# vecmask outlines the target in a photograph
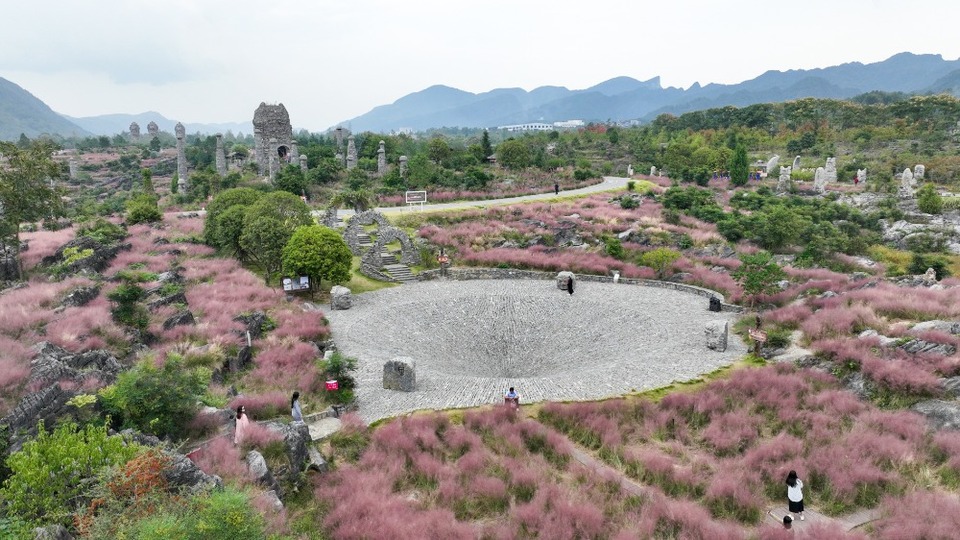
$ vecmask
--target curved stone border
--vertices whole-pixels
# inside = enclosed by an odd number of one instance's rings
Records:
[[[426,270],[418,273],[417,278],[421,281],[429,281],[439,279],[466,280],[493,279],[546,280],[555,280],[557,272],[514,269],[475,267],[463,268],[453,268]],[[726,303],[724,295],[710,289],[681,283],[644,279],[620,277],[616,283],[676,290],[690,293],[707,298],[716,297],[721,300],[721,312],[743,313],[745,309],[738,305]],[[614,283],[613,278],[608,276],[575,273],[577,280],[605,283]]]

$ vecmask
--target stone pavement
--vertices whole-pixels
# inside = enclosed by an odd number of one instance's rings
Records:
[[[715,319],[735,320],[736,314],[708,312],[706,298],[674,290],[621,284],[582,282],[572,296],[558,289],[553,281],[476,280],[472,281],[431,281],[355,295],[351,310],[326,312],[336,344],[344,354],[358,358],[357,393],[360,416],[368,422],[414,410],[460,408],[500,402],[508,387],[516,386],[523,403],[564,400],[592,400],[660,387],[675,381],[688,380],[731,363],[748,351],[740,339],[731,333],[727,350],[721,353],[705,348],[704,324]],[[383,363],[397,356],[410,356],[416,363],[417,390],[410,393],[382,389]]]

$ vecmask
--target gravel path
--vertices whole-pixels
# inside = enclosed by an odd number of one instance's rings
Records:
[[[431,281],[356,295],[351,310],[327,312],[335,342],[342,352],[359,359],[357,395],[360,415],[368,422],[413,410],[459,408],[499,402],[508,387],[516,387],[524,403],[548,400],[591,400],[659,387],[675,381],[687,380],[731,363],[747,352],[744,344],[733,335],[724,354],[705,347],[704,324],[715,319],[735,320],[735,314],[708,312],[706,298],[678,291],[633,285],[579,282],[574,296],[557,289],[553,281],[478,280],[474,281]],[[383,363],[397,356],[410,356],[417,364],[417,391],[408,393],[382,389]]]

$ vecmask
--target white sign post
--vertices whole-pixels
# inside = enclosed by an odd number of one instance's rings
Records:
[[[407,204],[411,207],[416,204],[420,204],[420,209],[422,212],[423,207],[427,200],[427,191],[405,191],[405,200]]]

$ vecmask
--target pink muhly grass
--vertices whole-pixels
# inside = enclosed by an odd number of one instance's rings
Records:
[[[933,539],[955,538],[960,527],[960,503],[955,494],[938,491],[915,491],[901,498],[887,497],[880,507],[884,517],[873,524],[876,537],[882,539],[926,538]]]
[[[743,466],[749,469],[757,471],[765,481],[784,479],[790,468],[789,464],[804,454],[804,443],[796,437],[785,433],[781,433],[773,437],[761,442],[746,452],[743,458]]]
[[[722,414],[711,420],[710,424],[702,431],[703,440],[714,449],[719,456],[731,453],[740,453],[751,445],[758,437],[762,418],[750,414],[743,409]]]
[[[253,480],[240,449],[234,445],[231,437],[223,436],[214,439],[197,451],[191,459],[196,463],[198,467],[206,473],[220,476],[223,480],[237,482],[243,485],[251,485]]]
[[[25,269],[29,270],[35,267],[43,258],[54,254],[62,246],[71,240],[75,238],[75,231],[74,227],[70,227],[57,231],[45,231],[25,232],[20,234],[20,240],[28,242],[29,247],[27,250],[20,253],[20,259]]]
[[[764,322],[769,322],[790,327],[795,327],[812,315],[812,310],[806,305],[801,303],[788,305],[768,312],[763,315]]]
[[[169,226],[171,230],[184,235],[197,235],[202,234],[204,226],[204,217],[180,218],[173,214],[164,214],[164,223]]]
[[[926,320],[940,318],[946,319],[960,315],[960,288],[952,288],[939,290],[935,289],[899,287],[890,283],[882,282],[875,287],[852,291],[846,294],[851,299],[861,301],[871,306],[877,313],[892,317],[898,317],[916,320]]]
[[[323,338],[329,334],[329,328],[325,325],[323,312],[307,312],[299,310],[277,310],[272,315],[277,324],[277,328],[272,333],[275,337],[282,338],[291,337],[306,341],[311,341]]]
[[[256,422],[251,422],[243,433],[242,447],[247,450],[256,449],[264,449],[271,444],[277,442],[281,442],[284,438],[282,434]]]
[[[907,410],[895,411],[886,411],[874,409],[867,409],[857,419],[858,423],[868,427],[876,433],[892,435],[916,447],[922,444],[927,432],[927,428],[916,413]]]
[[[820,309],[800,325],[804,333],[812,339],[816,339],[833,335],[848,335],[852,332],[857,332],[869,326],[877,326],[882,324],[872,309],[862,304],[855,304],[848,306],[840,306]]]
[[[279,390],[275,390],[267,393],[256,395],[242,395],[235,398],[230,402],[229,407],[234,410],[242,404],[251,420],[266,419],[272,418],[284,415],[289,412],[289,407],[290,393]]]
[[[943,393],[938,377],[930,373],[918,370],[912,363],[896,359],[883,360],[874,358],[866,358],[861,363],[861,368],[864,374],[873,381],[887,388],[897,391],[926,396],[935,396]]]
[[[755,473],[750,473],[740,470],[732,470],[714,475],[711,479],[705,494],[706,499],[741,515],[749,515],[753,513],[762,515],[766,501],[758,493],[762,492],[759,480]]]
[[[690,538],[718,540],[728,540],[741,539],[747,536],[744,531],[737,526],[730,523],[716,520],[701,506],[694,502],[687,500],[677,500],[661,496],[655,498],[646,506],[637,527],[642,538],[654,538],[657,530],[673,530],[676,538]]]
[[[287,511],[285,507],[277,508],[273,498],[267,496],[267,493],[262,493],[251,499],[251,504],[256,511],[261,514],[266,523],[266,529],[272,535],[286,535],[290,533],[287,521]]]
[[[124,340],[124,331],[114,322],[110,313],[110,303],[104,296],[100,296],[84,306],[67,308],[48,323],[46,327],[47,336],[50,341],[73,352],[81,352],[98,348],[105,342],[100,336],[110,336],[117,340]]]

